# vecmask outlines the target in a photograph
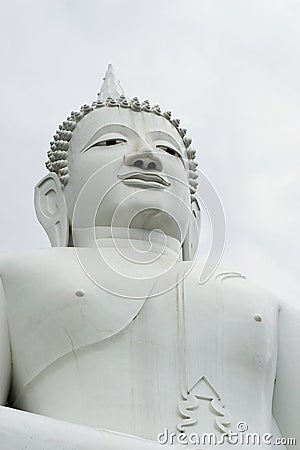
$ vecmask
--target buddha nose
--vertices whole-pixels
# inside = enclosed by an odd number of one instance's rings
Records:
[[[127,166],[136,167],[141,169],[162,171],[163,166],[161,161],[157,153],[155,153],[151,150],[145,149],[147,150],[142,150],[136,153],[124,156],[124,161]]]

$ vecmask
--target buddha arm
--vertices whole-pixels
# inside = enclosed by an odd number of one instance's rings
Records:
[[[273,413],[282,435],[287,438],[291,437],[296,439],[296,445],[286,447],[289,449],[299,448],[300,442],[300,430],[299,426],[300,408],[300,360],[299,356],[300,348],[300,310],[289,305],[283,305],[279,313],[279,324],[278,357],[276,381],[274,390],[273,403]]]
[[[9,408],[0,406],[0,450],[18,450],[27,448],[31,450],[38,450],[42,449],[53,450],[84,450],[88,449],[99,450],[160,450],[164,449],[175,450],[182,450],[182,445],[163,445],[156,441],[151,441],[122,433],[106,430],[96,429],[74,424],[51,418]]]
[[[8,327],[6,311],[5,297],[4,290],[2,282],[0,277],[0,405],[4,405],[6,402],[10,384],[11,370],[11,353],[10,348]]]

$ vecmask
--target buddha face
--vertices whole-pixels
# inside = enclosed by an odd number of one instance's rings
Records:
[[[149,230],[160,229],[168,235],[183,241],[187,232],[189,222],[190,200],[187,157],[185,148],[177,131],[168,120],[161,116],[145,112],[136,112],[129,109],[114,107],[103,107],[90,112],[79,122],[73,134],[68,155],[69,180],[64,192],[70,222],[72,222],[74,210],[79,201],[81,208],[77,214],[75,227],[107,226],[141,228]],[[92,214],[93,224],[91,224],[90,207],[94,210]]]

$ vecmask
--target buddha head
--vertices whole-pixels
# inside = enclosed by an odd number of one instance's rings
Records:
[[[200,210],[196,195],[197,181],[195,151],[190,147],[191,141],[186,135],[186,130],[180,127],[180,120],[172,119],[170,111],[162,113],[158,105],[151,106],[147,100],[141,103],[137,98],[128,99],[116,78],[113,68],[109,64],[98,98],[91,106],[87,105],[82,106],[79,112],[72,112],[59,128],[50,144],[46,166],[50,173],[39,182],[35,190],[35,205],[38,218],[48,235],[52,246],[73,246],[75,231],[81,229],[108,227],[129,228],[147,230],[159,230],[182,243],[183,259],[191,259],[197,245],[197,230],[200,218]]]

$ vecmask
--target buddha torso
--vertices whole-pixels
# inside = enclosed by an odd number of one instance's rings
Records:
[[[236,424],[241,421],[247,422],[250,431],[264,434],[272,429],[272,397],[276,366],[277,324],[277,306],[266,293],[251,286],[238,274],[223,272],[203,285],[198,284],[198,275],[188,262],[178,262],[168,276],[174,279],[174,287],[158,296],[149,297],[152,283],[145,285],[144,298],[132,299],[118,296],[100,289],[90,279],[82,269],[73,248],[44,249],[18,258],[6,259],[0,272],[6,293],[13,362],[13,380],[10,403],[17,408],[93,427],[109,429],[154,440],[167,428],[171,433],[178,427],[188,433],[214,432],[219,436],[223,426],[236,432]],[[183,281],[176,285],[177,275],[187,273]],[[83,249],[87,258],[96,250]]]

